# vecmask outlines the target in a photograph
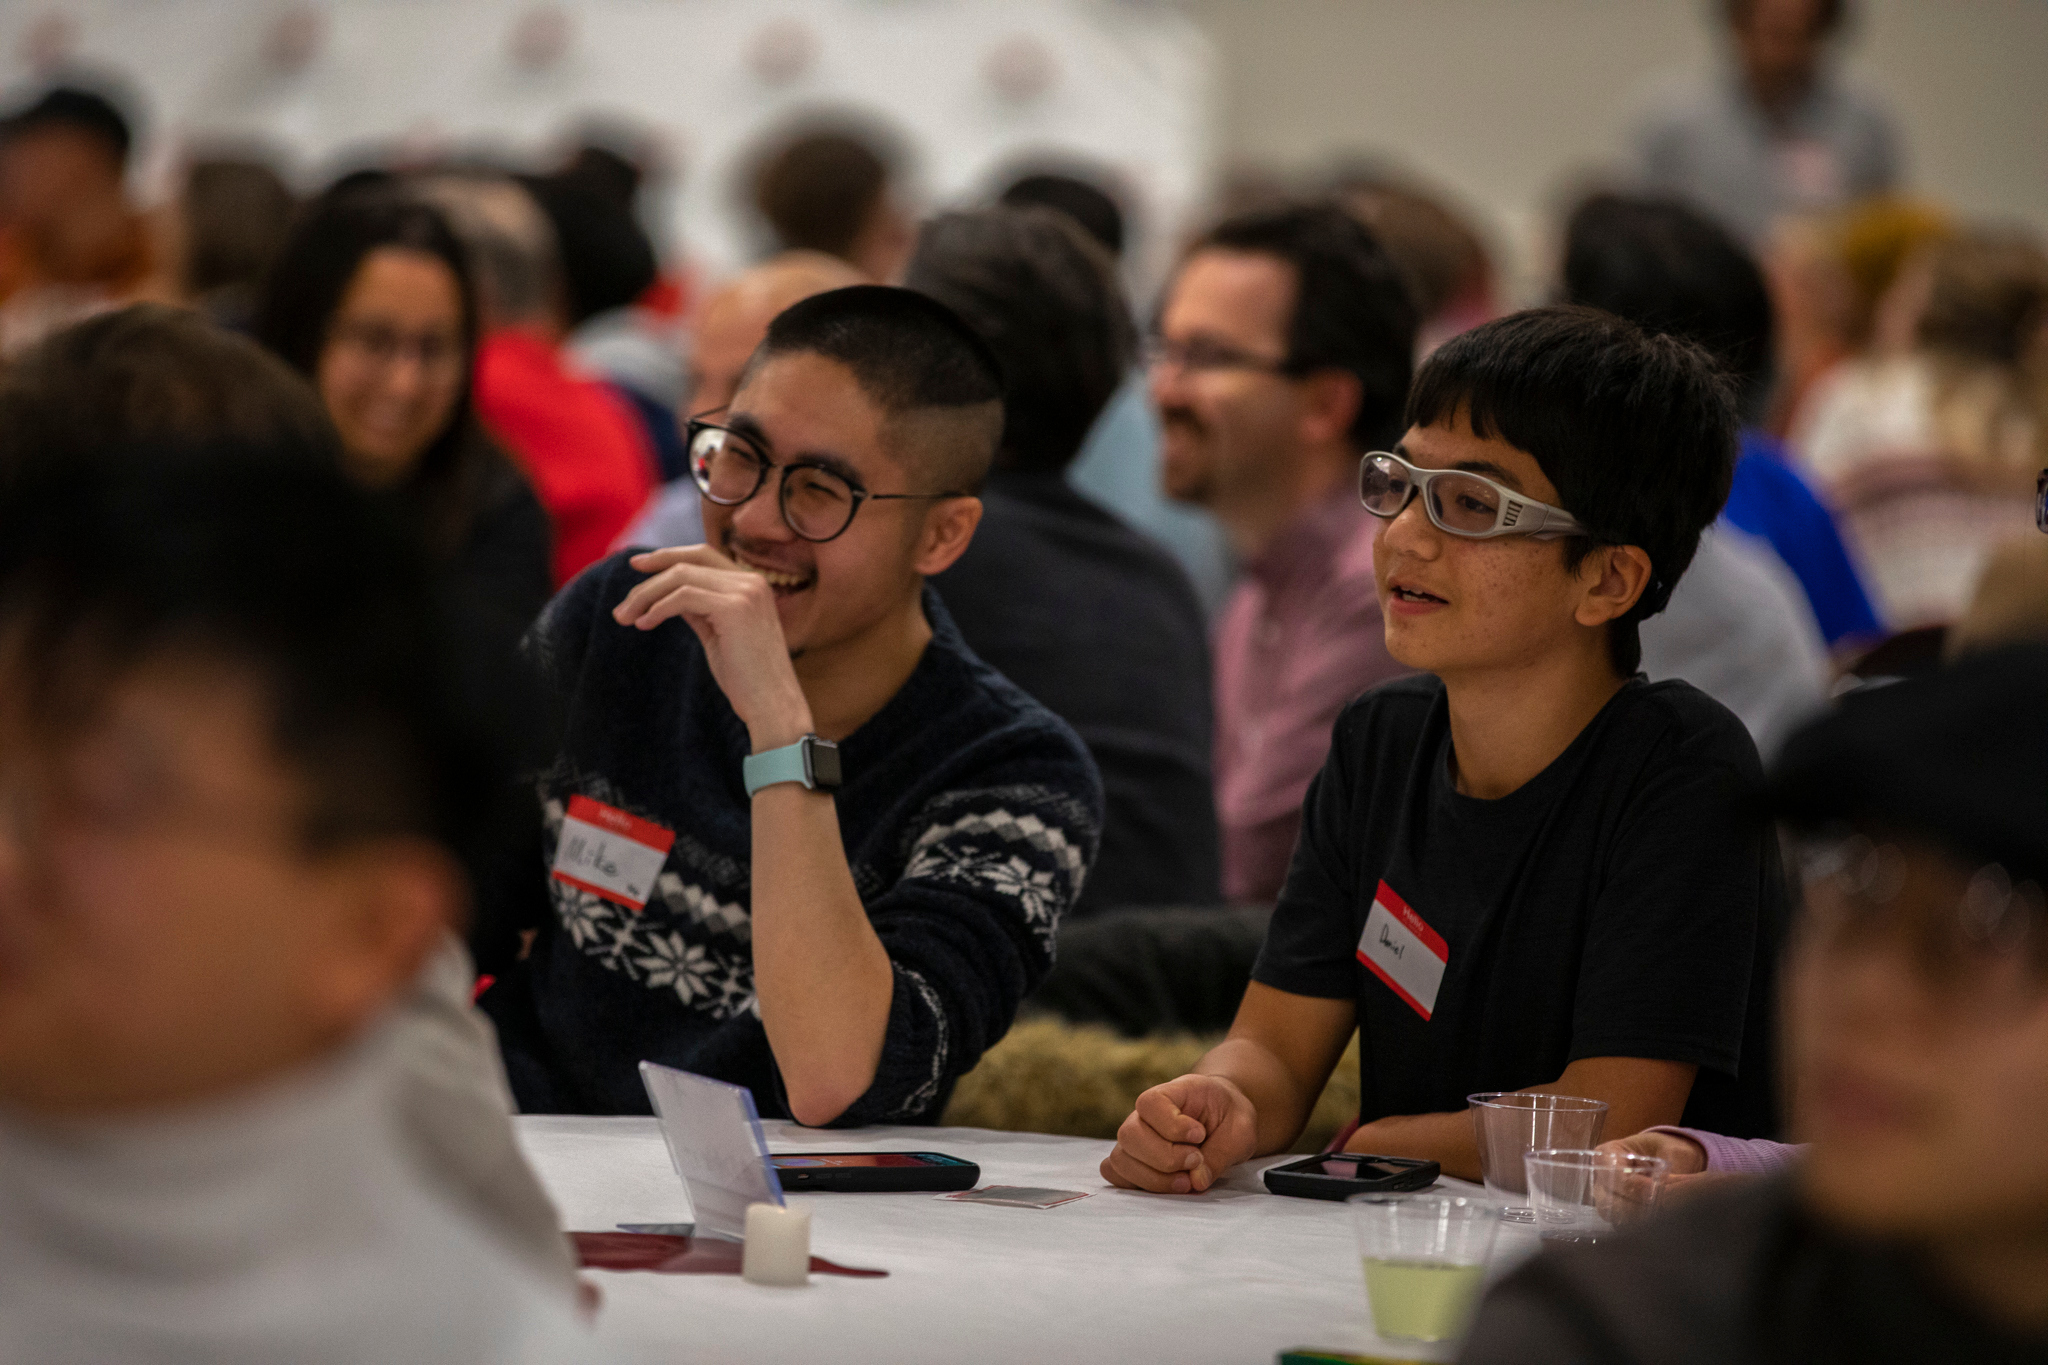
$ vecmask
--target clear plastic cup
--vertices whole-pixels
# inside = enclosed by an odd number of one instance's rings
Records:
[[[1528,1203],[1523,1157],[1532,1150],[1590,1149],[1598,1145],[1608,1106],[1605,1102],[1577,1097],[1538,1093],[1482,1092],[1468,1096],[1486,1191],[1504,1204],[1504,1215],[1516,1221],[1534,1221]]]
[[[1476,1309],[1500,1219],[1498,1205],[1486,1200],[1434,1194],[1395,1195],[1363,1194],[1351,1198],[1368,1302],[1376,1333],[1383,1337],[1428,1341],[1454,1340],[1464,1334]]]
[[[1597,1242],[1643,1218],[1654,1209],[1670,1170],[1667,1160],[1638,1154],[1589,1150],[1537,1150],[1524,1157],[1525,1177],[1539,1235],[1546,1240],[1588,1243]]]

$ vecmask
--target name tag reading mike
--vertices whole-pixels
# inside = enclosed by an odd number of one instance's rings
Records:
[[[1382,879],[1367,918],[1357,951],[1357,959],[1425,1020],[1430,1019],[1448,960],[1448,944]]]
[[[671,831],[578,794],[571,798],[563,822],[552,872],[557,880],[638,911],[645,906],[675,838]]]

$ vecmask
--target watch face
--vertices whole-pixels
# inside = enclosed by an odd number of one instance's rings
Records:
[[[813,738],[804,746],[807,762],[814,787],[831,789],[841,786],[842,776],[839,750],[835,743]]]

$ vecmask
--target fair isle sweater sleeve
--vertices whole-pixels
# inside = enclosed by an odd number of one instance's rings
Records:
[[[751,742],[711,673],[700,643],[681,621],[646,632],[617,626],[609,612],[641,576],[615,556],[565,586],[530,633],[525,648],[561,707],[562,743],[556,761],[535,779],[552,828],[559,831],[567,804],[581,796],[672,832],[674,841],[648,902],[638,908],[550,879],[554,914],[514,978],[488,995],[522,1109],[552,1112],[647,1113],[637,1063],[646,1059],[750,1087],[763,1114],[788,1115],[787,1096],[760,1017],[753,960],[752,814],[741,771]],[[1058,923],[1076,901],[1099,841],[1103,796],[1094,763],[1072,729],[973,656],[928,590],[933,640],[909,680],[876,715],[840,742],[846,781],[834,798],[850,874],[894,973],[890,1012],[876,1076],[837,1124],[935,1121],[958,1079],[1007,1031],[1023,998],[1049,970]]]
[[[1101,801],[1098,781],[1071,738],[1050,730],[1022,737],[1010,759],[981,773],[986,785],[944,792],[927,802],[904,828],[903,871],[892,886],[867,900],[871,923],[892,961],[894,991],[882,1055],[871,1087],[831,1126],[936,1121],[956,1081],[1009,1029],[1022,999],[1041,982],[1051,966],[1058,923],[1078,898],[1100,837]]]

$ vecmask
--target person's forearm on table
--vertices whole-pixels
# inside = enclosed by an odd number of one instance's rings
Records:
[[[752,953],[761,1015],[795,1120],[814,1127],[838,1118],[872,1083],[880,1062],[893,998],[894,973],[890,958],[873,929],[848,868],[832,794],[780,782],[759,790],[752,801]],[[756,752],[791,741],[776,735],[756,742]]]
[[[1633,1133],[1659,1124],[1674,1123],[1682,1113],[1697,1069],[1692,1065],[1635,1058],[1588,1058],[1571,1063],[1557,1082],[1525,1088],[1529,1092],[1569,1095],[1608,1102],[1606,1130]],[[1437,1160],[1445,1174],[1475,1182],[1482,1177],[1472,1111],[1461,1111],[1384,1117],[1357,1129],[1346,1143],[1347,1151]]]

